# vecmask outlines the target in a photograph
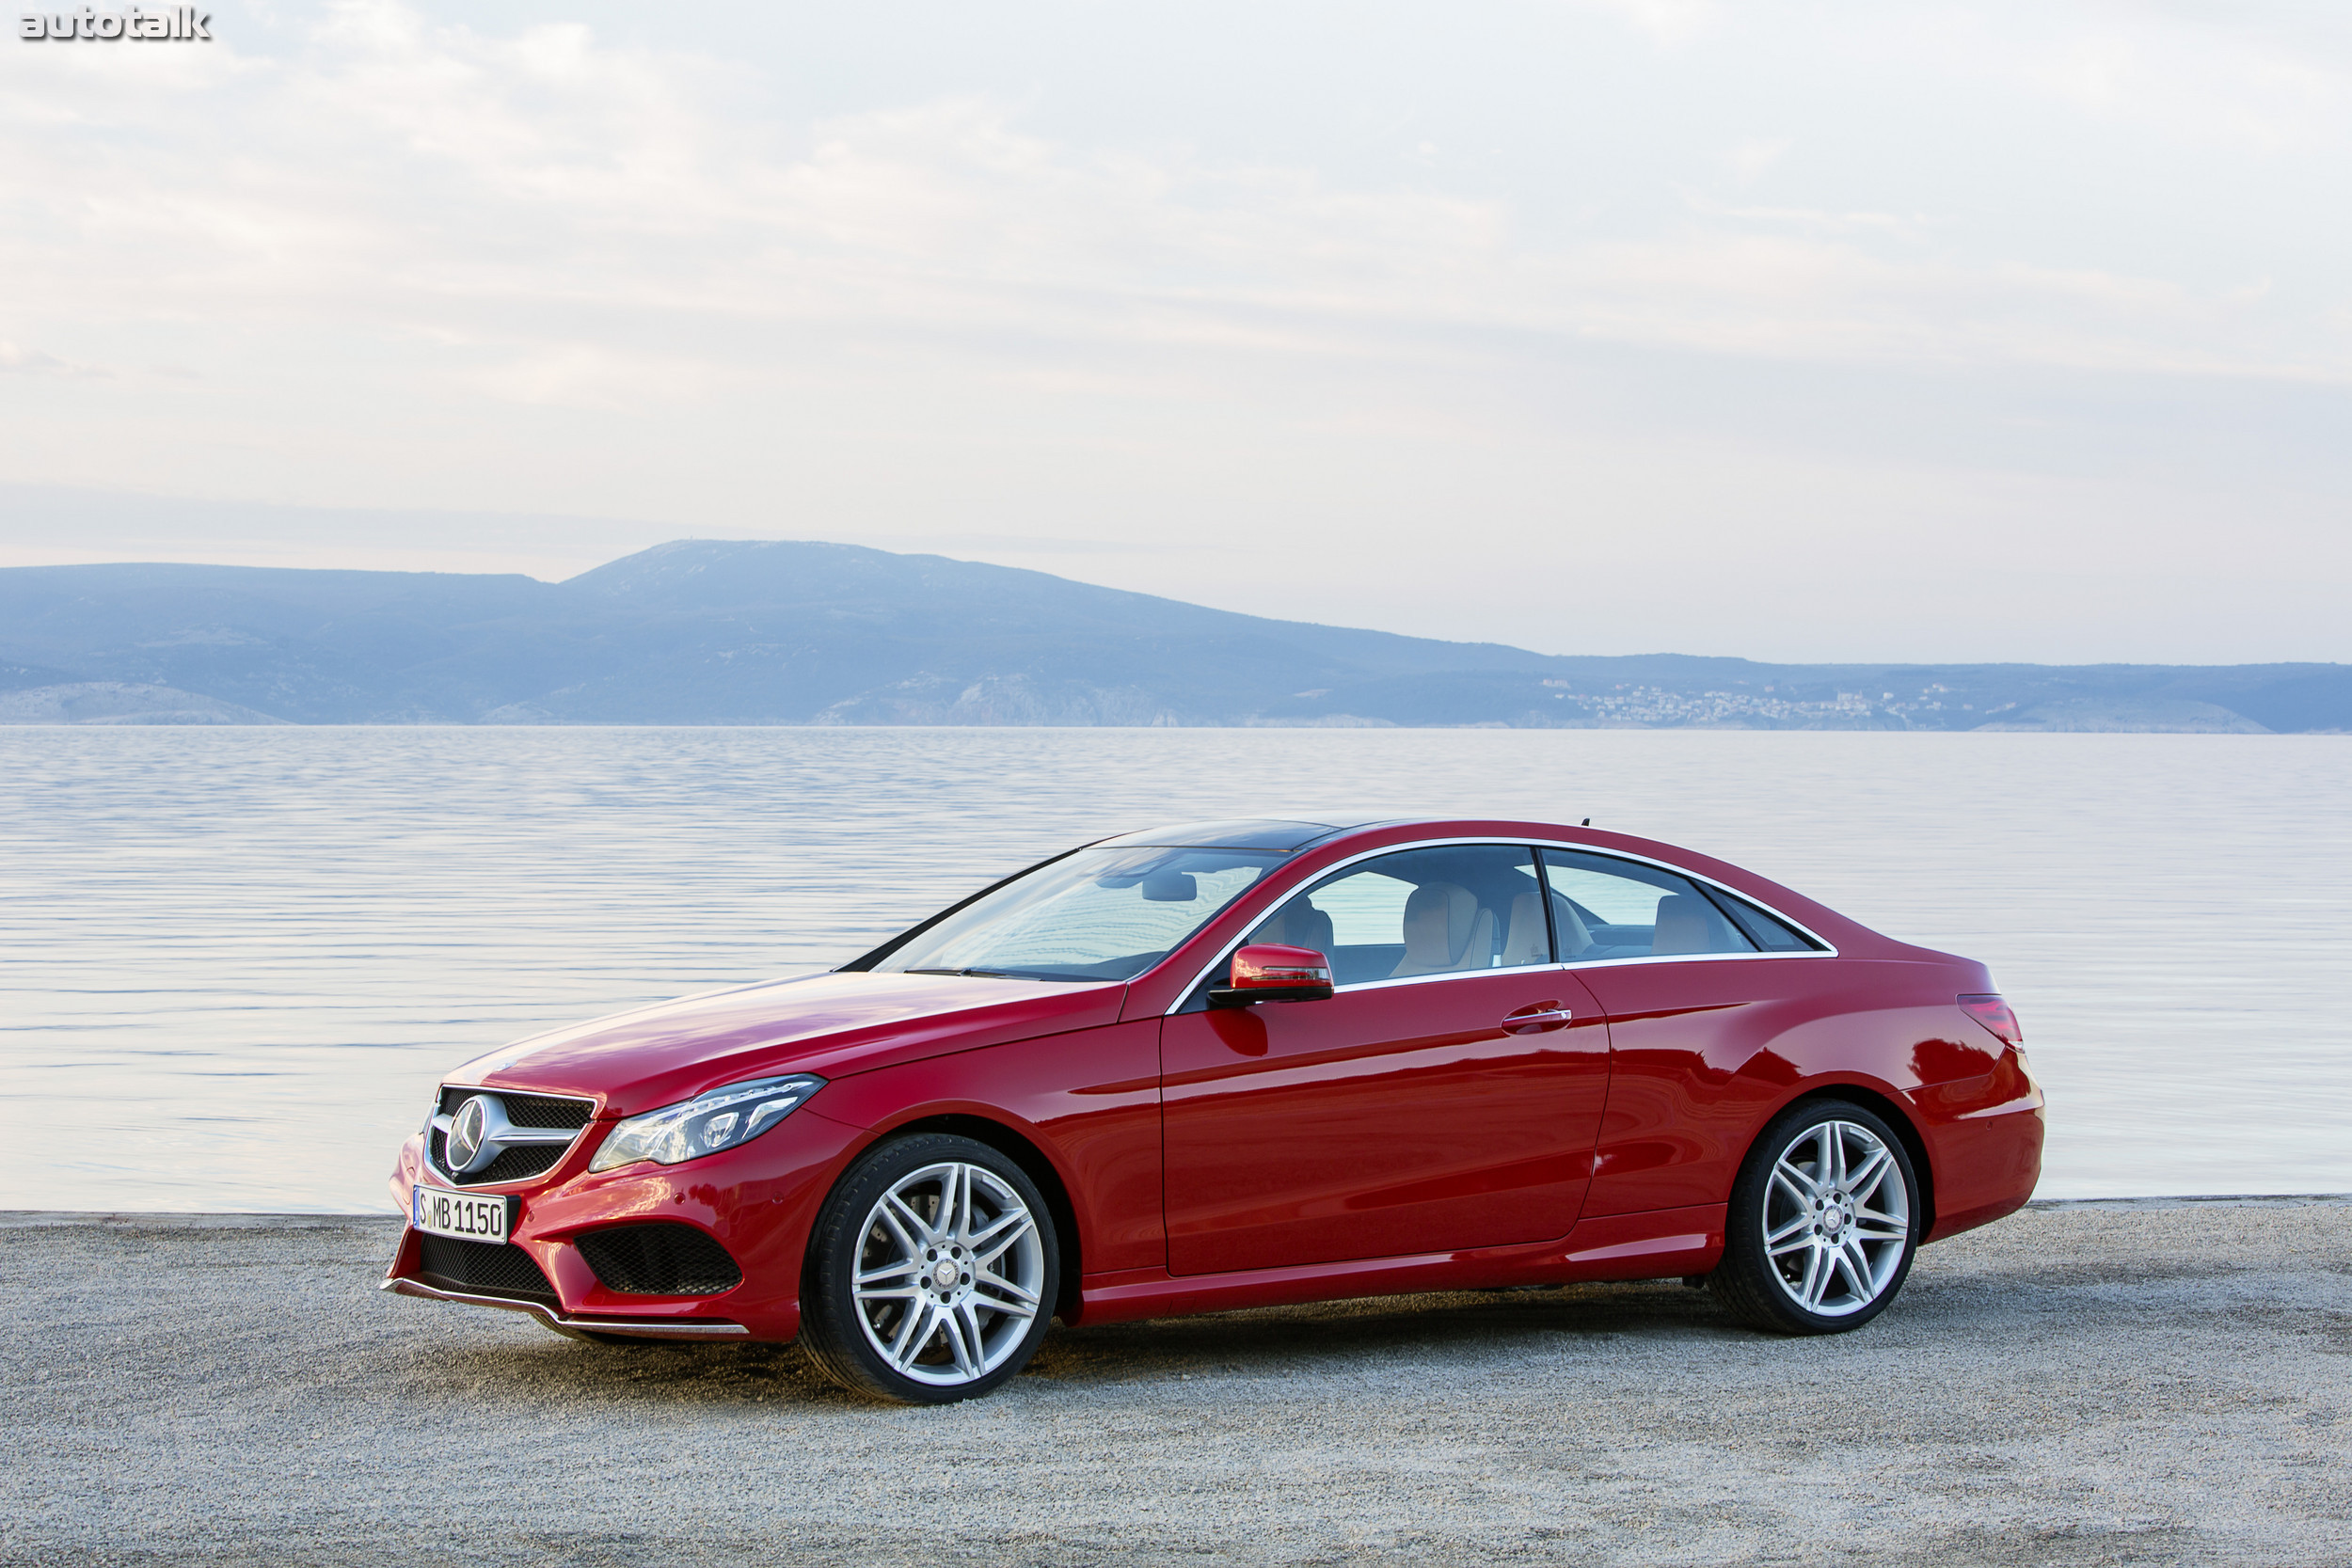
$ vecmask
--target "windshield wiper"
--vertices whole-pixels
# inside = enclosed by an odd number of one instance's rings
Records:
[[[913,968],[900,972],[908,974],[955,976],[1021,978],[1034,978],[1034,976],[1015,972],[980,968]]]
[[[1019,972],[972,967],[960,968],[912,968],[898,972],[903,974],[978,977],[1018,978],[1047,981],[1067,981],[1080,979],[1084,977],[1028,972]]]

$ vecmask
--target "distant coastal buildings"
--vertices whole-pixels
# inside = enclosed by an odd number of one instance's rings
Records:
[[[1838,691],[1825,701],[1775,696],[1769,686],[1761,692],[1710,689],[1689,693],[1648,685],[1620,686],[1611,690],[1587,694],[1569,689],[1554,691],[1553,700],[1574,704],[1597,721],[1646,727],[1672,726],[1867,727],[1876,714],[1926,709],[1927,704],[1894,703],[1894,693],[1884,693],[1888,704],[1882,708],[1862,692]],[[1574,682],[1545,680],[1545,687],[1574,687]]]

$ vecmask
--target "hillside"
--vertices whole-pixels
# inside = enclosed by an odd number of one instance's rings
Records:
[[[129,564],[0,569],[0,722],[911,724],[1301,724],[2277,731],[2352,730],[2352,666],[1775,665],[1671,655],[1564,657],[1247,616],[1011,568],[830,544],[682,541],[652,548],[555,584],[522,577]]]

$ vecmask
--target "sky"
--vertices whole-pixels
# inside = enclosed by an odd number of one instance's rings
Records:
[[[1789,659],[2232,662],[2352,658],[2352,11],[2339,4],[1614,0],[751,5],[250,0],[212,10],[212,42],[0,42],[0,565],[152,560],[567,575],[673,537],[825,539],[996,562],[1245,611],[1566,653],[1679,652]]]

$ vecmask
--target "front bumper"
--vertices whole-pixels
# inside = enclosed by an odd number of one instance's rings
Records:
[[[520,1299],[453,1291],[430,1285],[413,1277],[389,1276],[378,1289],[404,1295],[525,1312],[534,1316],[558,1332],[576,1338],[598,1333],[647,1338],[699,1340],[751,1338],[751,1330],[743,1324],[717,1319],[653,1320],[625,1317],[572,1317],[543,1304]]]
[[[465,1187],[469,1194],[515,1194],[520,1209],[509,1241],[543,1275],[547,1292],[477,1289],[425,1270],[420,1231],[406,1229],[381,1288],[399,1294],[527,1312],[559,1332],[661,1338],[787,1341],[798,1336],[801,1266],[818,1209],[841,1170],[861,1148],[866,1134],[803,1107],[767,1134],[742,1147],[671,1167],[642,1164],[591,1176],[585,1166],[611,1123],[593,1122],[552,1170],[527,1182]],[[741,1271],[741,1283],[716,1294],[661,1295],[612,1289],[600,1279],[576,1241],[594,1231],[646,1225],[687,1225],[716,1240]],[[423,1136],[412,1135],[404,1146],[389,1187],[405,1214],[413,1188],[451,1186],[427,1165]]]

